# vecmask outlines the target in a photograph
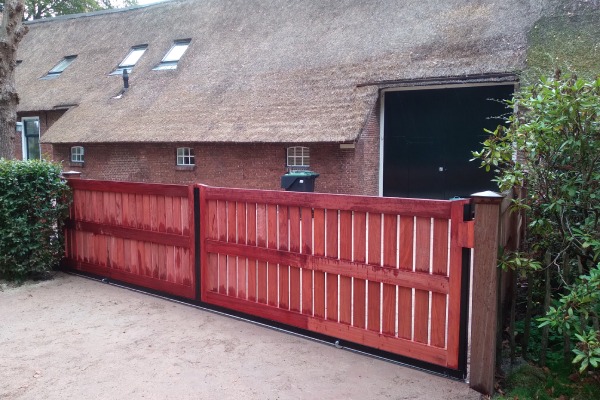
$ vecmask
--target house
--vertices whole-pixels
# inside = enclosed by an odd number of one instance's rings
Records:
[[[202,182],[210,185],[268,189],[279,189],[281,175],[292,169],[309,169],[320,173],[315,189],[321,192],[440,198],[459,196],[494,187],[490,177],[469,160],[485,136],[483,128],[494,129],[508,110],[492,99],[509,99],[518,83],[518,72],[526,68],[528,33],[539,19],[556,11],[559,1],[521,0],[490,1],[428,0],[400,2],[392,0],[253,0],[174,0],[158,4],[32,21],[18,53],[17,86],[21,100],[18,113],[22,126],[22,141],[16,144],[16,156],[27,158],[45,156],[64,163],[64,169],[80,171],[83,178],[174,183]]]

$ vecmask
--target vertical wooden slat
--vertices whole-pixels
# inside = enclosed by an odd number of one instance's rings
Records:
[[[287,251],[289,247],[288,241],[289,241],[288,229],[289,225],[288,212],[288,207],[284,205],[279,205],[278,208],[279,232],[279,250]],[[279,267],[279,307],[283,309],[289,309],[289,266],[280,264]]]
[[[120,238],[116,238],[116,262],[117,268],[121,270],[125,270],[124,249],[125,248],[124,239]],[[114,207],[115,217],[115,225],[122,226],[123,224],[122,201],[122,193],[115,193],[114,201],[115,201]]]
[[[312,214],[312,209],[308,208],[301,208],[301,233],[302,241],[301,250],[303,254],[312,254],[312,225],[313,221]],[[312,303],[313,301],[313,270],[302,269],[301,273],[302,277],[302,313],[308,315],[312,315],[313,311]]]
[[[366,262],[366,214],[363,212],[354,212],[353,223],[353,257],[355,261],[363,263]],[[366,281],[362,279],[354,278],[353,287],[353,325],[359,328],[366,328],[366,323],[365,317],[366,311]]]
[[[111,191],[108,195],[109,207],[109,222],[112,226],[116,224],[117,215],[116,204],[116,193],[112,192]]]
[[[415,270],[421,272],[429,272],[430,264],[430,232],[431,222],[430,218],[416,217],[416,240],[415,247],[416,251],[415,258]],[[422,290],[415,290],[414,319],[414,340],[421,343],[428,343],[429,300],[429,292]]]
[[[236,296],[237,276],[237,257],[228,255],[226,258],[226,262],[228,285],[227,295],[231,296]],[[236,243],[236,231],[237,227],[236,216],[236,205],[235,201],[227,201],[227,242],[232,243]]]
[[[194,298],[199,299],[201,294],[198,290],[202,289],[196,287],[196,280],[201,278],[196,274],[196,241],[201,239],[196,237],[195,220],[195,185],[188,185],[188,195],[187,197],[188,203],[186,219],[190,227],[189,229],[188,246],[189,251],[188,258],[189,262],[188,269],[189,284],[184,278],[184,286],[190,286],[192,290],[190,292]],[[166,220],[166,211],[163,211],[165,218]]]
[[[182,263],[183,278],[183,282],[182,282],[184,286],[192,286],[193,279],[193,275],[190,255],[191,253],[190,248],[183,248]]]
[[[295,253],[299,253],[301,248],[300,237],[301,232],[300,219],[300,209],[297,207],[293,207],[289,206],[289,250]],[[301,284],[300,269],[296,266],[290,266],[289,278],[290,286],[290,311],[300,312],[300,294]]]
[[[267,213],[265,204],[257,204],[257,234],[257,247],[267,247]],[[260,303],[267,304],[267,263],[258,259],[257,266],[257,301]]]
[[[126,227],[130,227],[131,225],[130,221],[131,217],[131,207],[129,203],[129,194],[125,193],[122,193],[122,202],[121,206],[122,210],[122,226]]]
[[[313,228],[314,236],[313,249],[315,256],[325,256],[325,209],[314,209],[314,224]],[[320,318],[325,318],[325,273],[318,271],[314,271],[313,297],[314,305],[314,316]]]
[[[381,265],[381,214],[375,213],[369,213],[368,218],[368,263],[374,265]],[[374,281],[368,281],[368,315],[367,326],[369,330],[380,332],[380,313],[381,309],[380,300],[380,282]]]
[[[217,214],[218,236],[219,241],[226,242],[227,240],[227,205],[225,201],[218,201],[217,206]],[[227,294],[227,256],[224,254],[218,254],[218,274],[219,294]]]
[[[449,244],[448,237],[448,220],[444,219],[434,219],[432,267],[433,274],[447,276],[448,248]],[[447,295],[440,293],[432,293],[431,316],[431,345],[443,348],[445,347],[446,317],[446,311]]]
[[[167,269],[167,253],[166,246],[158,244],[158,263],[159,279],[165,281],[167,281],[168,270]]]
[[[277,205],[268,204],[267,207],[267,244],[268,248],[277,249],[277,238],[278,228]],[[268,271],[267,283],[268,287],[267,294],[268,304],[272,306],[278,306],[278,268],[277,264],[268,263],[267,267]]]
[[[131,273],[131,249],[130,240],[125,239],[127,240],[123,240],[123,251],[122,264],[122,268],[127,272]]]
[[[152,269],[152,277],[156,279],[160,279],[159,258],[159,245],[155,243],[151,243]],[[183,262],[182,265],[183,267]]]
[[[332,258],[338,258],[338,210],[334,209],[328,209],[326,212],[326,256]],[[326,319],[333,321],[338,321],[338,275],[327,273],[326,278],[327,291],[326,295],[327,299]]]
[[[178,234],[183,234],[182,223],[182,206],[181,201],[182,201],[181,197],[173,197],[173,233]]]
[[[200,189],[201,203],[201,207],[206,207],[206,214],[204,218],[201,218],[201,228],[206,238],[214,240],[218,238],[217,200],[205,200],[205,187],[201,186]],[[214,253],[207,253],[207,264],[201,262],[201,270],[204,274],[205,279],[202,281],[208,283],[206,287],[209,291],[218,292],[219,277],[218,262],[218,255]],[[204,255],[207,251],[202,251],[203,242],[201,242],[201,250]]]
[[[247,272],[247,265],[248,259],[245,257],[238,257],[237,276],[237,297],[244,299],[246,298]],[[247,244],[246,235],[247,224],[246,217],[246,202],[237,202],[237,242],[240,244]]]
[[[256,203],[249,203],[246,205],[247,209],[247,244],[251,246],[256,246],[257,240],[257,230]],[[255,259],[248,259],[247,265],[248,287],[248,300],[253,301],[257,301],[257,264]]]
[[[157,224],[158,224],[157,228],[159,232],[166,232],[166,203],[165,196],[157,196]]]
[[[165,208],[165,231],[168,233],[173,233],[173,197],[171,196],[166,196],[165,199],[164,210]]]
[[[165,196],[157,196],[157,228],[159,232],[166,233],[166,213],[165,206],[166,208]],[[158,251],[159,279],[167,281],[169,273],[167,263],[167,250],[164,245],[160,245]]]
[[[142,209],[141,213],[142,217],[142,225],[141,229],[147,230],[151,230],[151,221],[150,196],[148,195],[143,195],[142,198]],[[106,197],[104,200],[107,201]]]
[[[85,191],[85,205],[84,209],[85,215],[85,220],[89,221],[93,221],[94,219],[94,210],[91,206],[92,196],[92,192],[90,191]]]
[[[399,256],[399,269],[409,271],[413,271],[413,249],[414,217],[410,216],[401,216],[400,221]],[[412,289],[400,286],[398,289],[398,337],[406,339],[412,339],[412,314],[413,310],[412,297]]]
[[[190,221],[189,215],[190,205],[187,197],[180,197],[181,205],[181,210],[180,214],[181,222],[181,231],[182,235],[187,236],[191,236],[190,230],[192,226],[193,222],[193,217]]]
[[[158,196],[154,195],[151,195],[150,198],[150,222],[151,230],[154,231],[158,231],[158,212],[159,214],[158,205]],[[184,214],[182,213],[182,215],[186,215]]]
[[[383,245],[383,265],[386,267],[396,269],[397,225],[397,215],[384,214]],[[396,286],[389,284],[383,284],[382,323],[382,333],[389,335],[395,335],[396,323]]]
[[[139,264],[139,261],[137,253],[138,251],[138,241],[136,240],[131,240],[130,243],[130,272],[136,275],[141,275]]]
[[[139,229],[143,229],[144,227],[144,208],[143,195],[137,194],[135,196],[136,223],[135,227]],[[100,200],[100,197],[97,199]]]
[[[340,211],[340,227],[339,231],[340,251],[340,259],[351,261],[352,259],[352,211]],[[340,277],[339,300],[339,321],[346,324],[350,324],[352,316],[352,278],[344,275]]]

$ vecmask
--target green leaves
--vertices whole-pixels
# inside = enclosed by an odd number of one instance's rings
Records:
[[[503,256],[500,260],[500,267],[534,273],[539,270],[550,271],[550,284],[554,290],[554,304],[544,317],[537,319],[541,327],[547,327],[560,334],[565,333],[578,343],[574,351],[581,370],[597,367],[600,362],[600,350],[598,345],[600,305],[600,271],[597,266],[600,259],[600,79],[586,80],[558,73],[552,78],[542,78],[534,85],[522,88],[508,104],[516,111],[509,119],[510,127],[498,127],[483,144],[483,148],[472,155],[480,160],[483,168],[496,171],[496,180],[501,190],[522,188],[523,197],[515,202],[514,207],[524,213],[528,224],[526,241],[521,252]],[[542,263],[545,253],[549,258]]]
[[[60,166],[46,161],[17,161],[0,159],[0,277],[10,279],[21,280],[30,274],[48,271],[58,263],[63,253],[63,242],[62,237],[64,222],[67,216],[70,202],[70,189],[60,176]]]

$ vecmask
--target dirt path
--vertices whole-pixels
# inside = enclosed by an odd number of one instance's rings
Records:
[[[467,385],[287,334],[161,299],[78,277],[60,274],[53,280],[0,291],[0,399],[387,399],[479,399],[480,395],[468,389]]]

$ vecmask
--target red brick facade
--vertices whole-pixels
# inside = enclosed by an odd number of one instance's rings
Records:
[[[355,144],[355,148],[341,149],[339,143],[268,144],[260,143],[250,144],[158,143],[83,144],[85,152],[83,164],[69,162],[71,145],[42,145],[42,153],[63,164],[64,170],[80,171],[83,179],[92,179],[168,183],[190,183],[195,182],[218,186],[280,190],[280,176],[286,172],[286,150],[288,146],[302,145],[310,148],[310,169],[320,174],[316,181],[315,190],[319,192],[378,195],[379,167],[379,103],[368,116],[364,130]],[[192,147],[195,154],[195,167],[176,167],[176,147]],[[19,116],[39,116],[42,134],[61,116],[62,112],[27,113]],[[21,142],[19,137],[15,149],[17,158],[21,158]]]

